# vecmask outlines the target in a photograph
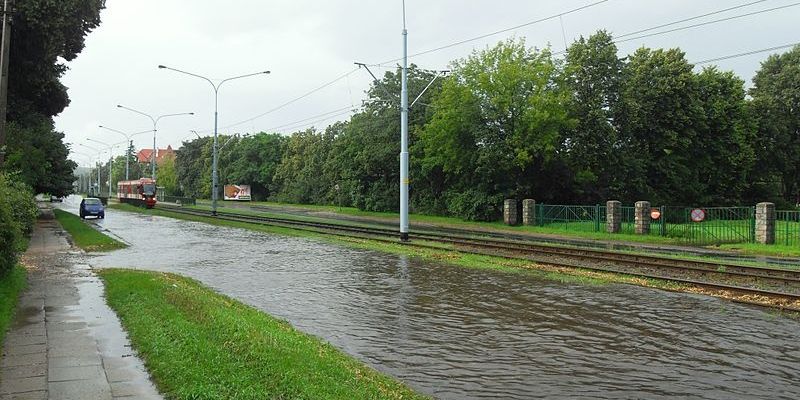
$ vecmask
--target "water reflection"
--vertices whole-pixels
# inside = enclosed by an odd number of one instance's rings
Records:
[[[586,286],[537,280],[525,275],[473,270],[421,262],[415,259],[336,247],[303,239],[279,237],[188,222],[109,211],[102,225],[134,246],[92,259],[93,266],[128,267],[174,272],[191,276],[220,291],[287,320],[299,329],[323,338],[382,371],[398,377],[419,390],[446,399],[563,397],[636,398],[682,397],[703,398],[795,398],[799,397],[800,323],[772,316],[761,310],[701,296],[671,293],[624,285]]]

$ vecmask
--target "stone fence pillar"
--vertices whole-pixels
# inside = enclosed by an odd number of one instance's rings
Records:
[[[518,222],[517,203],[515,199],[506,199],[504,202],[504,223],[508,225],[517,225]]]
[[[635,233],[643,235],[649,234],[650,230],[650,210],[651,206],[649,201],[639,201],[635,203],[634,217],[635,223]]]
[[[536,226],[536,206],[535,208],[536,203],[534,199],[524,199],[522,203],[522,209],[523,225],[532,226]]]
[[[776,226],[776,218],[775,203],[763,202],[756,205],[755,226],[755,239],[757,243],[764,244],[775,244]]]
[[[621,202],[614,200],[612,201],[607,201],[606,206],[607,209],[606,212],[607,219],[606,224],[606,229],[608,233],[619,233],[621,230],[621,221],[622,217],[621,206]]]

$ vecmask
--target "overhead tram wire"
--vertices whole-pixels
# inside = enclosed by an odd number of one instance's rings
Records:
[[[332,114],[337,114],[337,116],[341,114],[345,114],[355,110],[357,108],[353,106],[342,107],[342,108],[330,111],[309,117],[303,119],[288,123],[272,127],[267,129],[267,131],[274,130],[278,130],[282,129],[286,127],[294,126],[301,123],[311,120],[331,115]]]
[[[717,23],[736,19],[764,13],[797,6],[800,5],[800,2],[796,2],[790,4],[752,12],[699,23],[672,29],[638,36],[619,40],[615,39],[612,43],[617,44],[639,39],[646,38],[693,28],[709,25]],[[559,55],[567,53],[565,51],[552,52],[553,55]],[[648,31],[657,28],[648,28],[641,31]],[[620,36],[620,37],[634,34],[632,33]],[[679,22],[676,22],[664,25],[671,25]],[[693,17],[694,18],[698,18],[701,16]]]
[[[690,17],[644,29],[615,36],[618,39],[662,28],[682,23],[691,21],[737,9],[743,8],[760,3],[762,3],[769,0],[759,0],[747,3],[736,6],[718,10],[695,16]]]
[[[227,129],[241,125],[250,122],[279,110],[309,96],[314,93],[326,88],[341,80],[346,78],[359,70],[359,68],[355,68],[343,74],[332,80],[297,97],[250,118],[243,120],[237,122],[229,125],[223,126],[219,129]],[[209,130],[200,130],[200,132],[206,132]]]
[[[284,127],[276,130],[286,132],[293,131],[297,131],[305,127],[312,127],[318,123],[323,122],[346,115],[353,113],[356,110],[348,109],[348,110],[338,114],[329,115],[323,118],[309,122],[305,122],[301,124],[291,125],[288,124]]]
[[[731,59],[745,56],[757,54],[761,53],[789,48],[800,45],[800,42],[796,42],[794,43],[778,46],[762,49],[745,52],[709,59],[693,62],[691,63],[697,65],[705,64],[723,60]]]
[[[439,51],[464,44],[483,39],[489,37],[521,28],[533,25],[574,13],[602,4],[607,2],[610,0],[601,0],[589,4],[545,17],[540,18],[536,20],[492,32],[471,38],[463,40],[435,48],[407,55],[409,58],[427,54]],[[384,61],[377,64],[378,65],[393,63],[402,60],[402,58],[396,58],[390,60]]]
[[[672,29],[633,37],[620,40],[615,40],[615,43],[620,43],[645,38],[668,33],[704,26],[721,22],[742,18],[755,15],[779,10],[797,6],[800,5],[800,2],[796,2],[790,4],[752,12],[743,14],[736,15],[719,19],[713,20]]]

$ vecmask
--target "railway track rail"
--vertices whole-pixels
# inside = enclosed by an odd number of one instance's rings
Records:
[[[643,278],[673,281],[711,289],[731,292],[735,294],[777,300],[771,306],[800,312],[800,270],[741,265],[709,261],[662,257],[593,249],[542,244],[496,238],[426,232],[414,232],[410,236],[415,247],[503,257],[509,259],[524,260],[561,267],[576,268],[598,272],[618,273]],[[218,212],[216,218],[222,220],[276,226],[346,237],[354,237],[398,244],[396,230],[352,225],[305,221],[292,219],[224,212]],[[209,212],[159,204],[156,208],[180,214],[209,217]],[[764,305],[764,301],[737,300],[742,302]]]

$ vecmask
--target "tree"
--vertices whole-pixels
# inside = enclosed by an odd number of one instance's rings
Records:
[[[546,191],[559,181],[554,174],[542,174],[552,166],[562,131],[574,124],[564,106],[569,97],[558,83],[559,72],[548,50],[528,49],[523,41],[507,41],[487,50],[476,52],[466,59],[452,63],[453,74],[443,83],[441,94],[434,99],[434,114],[421,135],[421,143],[424,148],[424,167],[430,171],[440,168],[448,177],[450,185],[448,207],[453,214],[471,219],[492,219],[498,216],[503,196],[525,196]]]
[[[640,48],[630,56],[624,69],[619,105],[616,110],[614,121],[621,138],[620,151],[624,155],[617,167],[618,171],[624,171],[627,182],[620,194],[624,200],[648,199],[655,204],[693,204],[703,189],[702,184],[696,181],[693,173],[692,146],[698,139],[696,121],[700,120],[702,110],[697,99],[695,80],[692,70],[693,66],[687,62],[682,51],[677,49],[655,50]]]
[[[157,177],[156,181],[158,186],[163,187],[166,195],[171,195],[173,196],[181,194],[179,187],[175,164],[175,156],[167,155],[162,158],[157,170]]]
[[[764,61],[753,79],[753,86],[749,93],[752,98],[752,107],[758,130],[757,143],[759,169],[770,171],[768,175],[776,177],[781,195],[785,201],[795,204],[800,203],[800,46],[795,46],[792,50],[780,55],[772,55]]]
[[[587,39],[579,38],[567,50],[564,72],[564,85],[570,93],[570,100],[567,105],[571,117],[577,121],[576,126],[565,134],[562,145],[569,165],[574,176],[577,193],[575,199],[579,202],[594,202],[606,200],[619,189],[617,162],[617,158],[622,156],[617,149],[619,143],[616,129],[612,126],[613,112],[618,103],[623,63],[617,56],[617,49],[610,34],[605,31],[599,31]]]
[[[8,125],[8,144],[9,152],[3,170],[15,172],[21,181],[32,187],[36,193],[48,193],[58,196],[65,196],[72,193],[75,179],[73,172],[77,166],[75,162],[67,159],[69,150],[63,142],[63,133],[55,131],[51,119],[39,118],[37,124],[24,128],[14,121]]]
[[[211,162],[213,137],[204,137],[181,143],[182,147],[178,150],[176,160],[176,173],[179,186],[184,196],[199,198],[211,198]]]
[[[40,115],[48,118],[58,114],[69,104],[67,89],[59,80],[67,68],[64,62],[72,61],[83,49],[85,36],[100,24],[100,12],[105,6],[105,0],[27,0],[16,2],[9,70],[9,120],[19,122],[23,126],[28,126],[27,119]]]
[[[273,179],[285,151],[288,138],[277,134],[269,134],[262,132],[255,135],[243,138],[227,150],[223,158],[225,161],[224,165],[223,184],[246,184],[251,186],[251,193],[254,200],[265,200],[276,193],[277,187]]]

